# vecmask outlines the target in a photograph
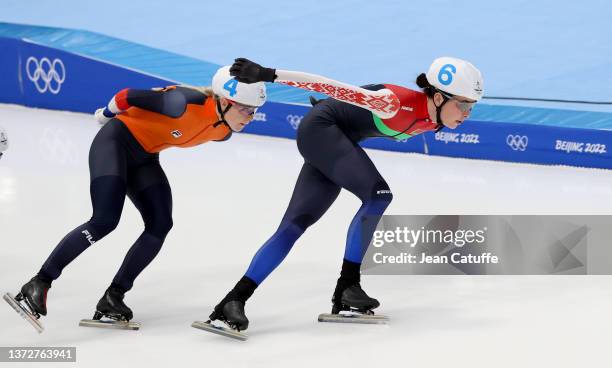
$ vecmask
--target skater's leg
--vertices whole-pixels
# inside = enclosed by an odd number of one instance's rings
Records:
[[[379,306],[379,302],[375,299],[369,297],[360,287],[360,272],[361,264],[379,220],[392,200],[392,194],[387,184],[361,147],[355,146],[353,150],[348,152],[337,160],[332,173],[329,174],[337,184],[348,190],[362,200],[362,205],[353,218],[348,230],[345,251],[341,273],[336,286],[333,299],[336,313],[342,305],[348,305],[363,311],[368,311]]]
[[[254,257],[245,275],[258,285],[280,264],[289,252],[297,239],[303,234],[306,229],[320,219],[338,196],[340,188],[328,179],[308,163],[304,163],[300,173],[291,199],[285,214],[277,230],[272,236],[258,251]]]
[[[306,228],[316,222],[336,199],[342,186],[357,194],[363,202],[359,218],[365,214],[380,214],[384,211],[378,203],[381,198],[385,208],[390,201],[390,191],[361,148],[347,137],[329,114],[322,112],[313,112],[314,108],[300,124],[297,141],[299,150],[306,162],[303,167],[288,209],[277,231],[261,248],[252,261],[246,274],[216,307],[210,319],[223,318],[223,307],[230,301],[235,300],[243,304],[253,293],[256,287],[277,267]],[[355,170],[359,170],[364,163],[364,158],[380,179],[380,184],[372,183],[372,178],[367,175],[368,183],[363,185],[375,193],[365,193],[361,187],[359,191],[351,180],[359,180],[360,176],[344,169],[347,165],[356,164]],[[360,263],[350,269],[353,275],[355,268],[358,280]],[[354,248],[351,245],[351,255]],[[315,206],[311,210],[308,206]],[[360,255],[362,248],[358,248]],[[343,175],[349,176],[343,179]],[[384,200],[379,196],[385,196]]]
[[[348,230],[341,276],[341,281],[345,281],[349,285],[359,282],[359,269],[380,218],[392,200],[392,194],[387,184],[361,147],[357,147],[349,153],[337,160],[333,175],[334,181],[355,195],[361,200],[362,204],[352,220]]]
[[[129,321],[133,315],[132,311],[123,301],[125,292],[131,288],[135,279],[158,253],[167,234],[172,226],[171,212],[172,208],[172,202],[171,193],[167,178],[159,163],[159,155],[146,152],[122,124],[117,126],[125,133],[122,138],[130,157],[126,172],[127,194],[141,214],[145,224],[145,230],[130,249],[113,281],[97,304],[94,320],[104,317],[121,321]],[[104,322],[102,326],[108,326]],[[121,324],[125,328],[127,325]]]
[[[360,272],[361,264],[380,218],[392,200],[392,195],[389,187],[361,147],[356,148],[338,160],[334,169],[334,178],[337,183],[354,194],[361,199],[362,204],[352,220],[348,230],[344,257],[340,277],[333,295],[337,305],[340,300],[353,301],[350,305],[354,307],[358,306],[364,309],[373,309],[379,305],[378,301],[367,296],[360,286]]]
[[[304,128],[309,139],[299,145],[300,150],[307,160],[332,182],[356,195],[362,202],[349,227],[347,238],[344,258],[349,261],[360,264],[366,251],[378,221],[392,200],[392,194],[389,187],[365,152],[357,143],[350,140],[337,126],[333,125],[323,129]],[[311,143],[316,141],[316,145]]]
[[[90,191],[93,210],[93,214],[90,220],[76,228],[63,238],[50,255],[42,267],[38,276],[47,282],[51,282],[59,277],[63,269],[87,248],[114,230],[119,222],[125,200],[128,158],[126,150],[121,141],[122,128],[117,121],[111,121],[101,129],[92,142],[89,154],[90,179]]]
[[[300,173],[291,199],[286,212],[277,230],[272,236],[258,251],[252,260],[246,273],[216,307],[210,319],[222,319],[227,321],[238,329],[245,330],[248,325],[248,320],[244,314],[244,304],[253,293],[257,287],[282,261],[287,255],[296,241],[310,225],[314,224],[327,210],[338,196],[340,188],[331,182],[316,169],[305,162]]]
[[[30,320],[36,319],[41,315],[46,315],[46,306],[47,292],[51,286],[51,282],[59,277],[63,269],[88,247],[108,234],[117,226],[122,210],[126,192],[126,179],[127,153],[120,139],[122,131],[118,121],[111,121],[100,130],[92,143],[89,155],[90,179],[90,192],[93,210],[93,214],[90,220],[67,234],[53,250],[35,277],[22,286],[19,294],[15,297],[14,301],[19,303],[23,300],[30,311]]]
[[[159,252],[168,233],[173,226],[172,215],[172,198],[171,189],[165,174],[158,160],[130,172],[128,179],[129,186],[128,193],[129,197],[141,214],[145,224],[145,230],[129,250],[111,285],[125,292],[131,289],[134,281],[142,271],[146,268]]]
[[[40,270],[39,276],[49,282],[58,278],[64,268],[92,244],[101,239],[115,229],[120,219],[126,192],[125,184],[122,178],[115,176],[106,176],[94,180],[91,184],[91,197],[93,209],[93,215],[90,220],[68,233],[59,243],[47,259]]]
[[[360,269],[363,258],[370,242],[377,223],[392,199],[392,195],[389,187],[363,149],[355,142],[348,138],[338,126],[331,125],[321,126],[300,127],[302,137],[308,137],[298,142],[300,150],[305,158],[322,173],[337,185],[351,192],[361,200],[362,204],[352,220],[348,230],[341,275],[338,281],[334,295],[335,304],[339,304],[341,300],[355,302],[360,308],[371,309],[378,306],[378,301],[367,296],[360,286]]]

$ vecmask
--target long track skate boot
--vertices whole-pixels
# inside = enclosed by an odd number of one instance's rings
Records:
[[[247,340],[248,336],[243,331],[247,329],[249,325],[249,321],[245,314],[244,308],[246,301],[253,293],[257,286],[256,283],[247,277],[243,277],[236,285],[214,309],[207,322],[195,321],[192,325],[192,327],[200,329],[217,334],[241,340]],[[215,323],[215,321],[221,322],[223,323]]]
[[[92,320],[81,320],[79,326],[90,327],[98,327],[122,329],[134,330],[138,330],[140,326],[140,323],[130,322],[133,317],[133,311],[123,302],[125,291],[117,287],[111,286],[106,291],[98,303]]]
[[[242,332],[248,328],[249,322],[244,310],[245,303],[237,300],[232,300],[226,301],[225,299],[220,303],[218,304],[210,315],[207,322],[195,321],[192,325],[192,327],[228,337],[244,341],[247,340],[248,336]],[[222,322],[222,324],[216,323],[214,322],[217,321]]]
[[[22,286],[21,291],[14,298],[10,293],[6,293],[3,298],[11,307],[25,319],[40,333],[44,330],[44,328],[39,320],[41,316],[45,316],[47,313],[46,302],[48,290],[51,288],[51,284],[38,275]]]
[[[346,287],[341,286],[339,282],[332,298],[332,314],[338,314],[342,311],[347,311],[354,312],[366,315],[374,315],[373,309],[377,308],[381,304],[377,300],[367,295],[359,283]]]
[[[367,295],[360,285],[360,264],[349,261],[345,259],[342,266],[341,276],[338,280],[332,299],[332,312],[329,314],[320,314],[318,320],[321,322],[338,322],[361,323],[385,323],[389,319],[384,316],[375,316],[373,309],[379,307],[380,303],[375,299]]]
[[[341,287],[340,282],[332,299],[332,312],[328,314],[320,314],[318,318],[318,322],[332,322],[351,323],[374,324],[383,324],[388,321],[388,317],[380,315],[375,315],[373,309],[377,308],[380,304],[377,300],[368,296],[358,283],[347,287]]]
[[[210,321],[219,320],[227,324],[231,328],[239,332],[248,329],[249,321],[245,314],[245,310],[244,309],[245,303],[235,300],[230,300],[232,301],[223,302],[216,306],[214,310],[209,317]]]

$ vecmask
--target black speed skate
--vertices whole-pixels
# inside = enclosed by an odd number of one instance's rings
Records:
[[[47,313],[46,303],[47,293],[51,286],[51,284],[43,280],[38,276],[34,276],[29,282],[22,286],[21,291],[14,298],[10,293],[6,293],[3,298],[9,305],[25,319],[40,333],[45,329],[39,321],[41,315],[45,316]]]
[[[369,297],[361,287],[359,283],[357,283],[342,290],[338,290],[334,295],[332,299],[332,314],[338,314],[342,311],[348,311],[355,312],[367,315],[374,315],[373,309],[377,308],[380,304],[376,299]]]
[[[245,314],[244,307],[245,304],[241,301],[234,300],[228,301],[224,300],[216,306],[214,310],[209,317],[209,320],[205,322],[195,321],[192,325],[192,327],[229,337],[241,340],[247,340],[248,336],[242,332],[248,328],[249,321]],[[213,321],[219,321],[224,323],[227,327],[218,324],[214,324]]]
[[[348,286],[343,285],[339,282],[332,300],[332,310],[331,314],[320,314],[318,320],[321,322],[338,322],[361,323],[386,323],[389,319],[385,316],[381,316],[375,315],[373,309],[377,308],[380,304],[377,300],[368,296],[358,283]]]
[[[124,296],[124,291],[114,287],[109,287],[96,306],[96,312],[91,320],[81,320],[79,325],[85,327],[97,327],[112,328],[134,330],[139,330],[140,324],[129,321],[133,318],[133,313],[129,307],[123,302]]]
[[[244,303],[234,300],[217,305],[214,310],[209,317],[211,321],[212,320],[219,320],[225,323],[233,329],[238,331],[242,331],[248,329],[249,321],[245,314],[244,307]]]
[[[96,311],[94,315],[94,320],[100,320],[103,316],[114,320],[127,322],[133,318],[133,313],[129,307],[123,302],[124,296],[124,292],[116,288],[109,287],[96,306]]]

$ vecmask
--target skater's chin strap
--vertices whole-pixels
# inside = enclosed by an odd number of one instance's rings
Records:
[[[440,106],[435,105],[435,101],[434,104],[436,107],[436,123],[437,125],[435,129],[435,133],[439,131],[445,127],[441,119],[441,112],[442,108],[450,99],[445,96],[442,93],[442,95],[444,99]]]
[[[441,93],[439,94],[443,97],[443,101],[438,107],[435,103],[435,99],[432,98],[433,103],[436,108],[436,123],[437,125],[435,129],[435,132],[437,132],[444,128],[445,126],[442,121],[441,116],[441,111],[443,107],[453,96],[441,91],[438,89],[434,88],[435,93]]]
[[[225,114],[228,112],[232,105],[228,103],[228,104],[225,109],[222,109],[221,103],[219,98],[216,98],[216,103],[217,111],[219,112],[220,116],[220,120],[213,124],[213,127],[217,127],[218,125],[223,124],[227,126],[230,130],[232,130],[230,125],[228,123],[225,118]]]

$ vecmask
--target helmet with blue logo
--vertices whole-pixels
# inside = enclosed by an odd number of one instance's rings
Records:
[[[217,71],[213,77],[212,82],[212,89],[215,94],[241,104],[256,107],[262,106],[266,101],[266,88],[264,82],[259,82],[250,84],[239,82],[229,73],[230,66],[224,66]]]
[[[426,78],[430,85],[441,91],[452,95],[465,97],[473,100],[478,101],[482,98],[484,90],[483,78],[481,72],[473,65],[469,62],[461,59],[450,57],[441,57],[434,60],[426,74]]]

